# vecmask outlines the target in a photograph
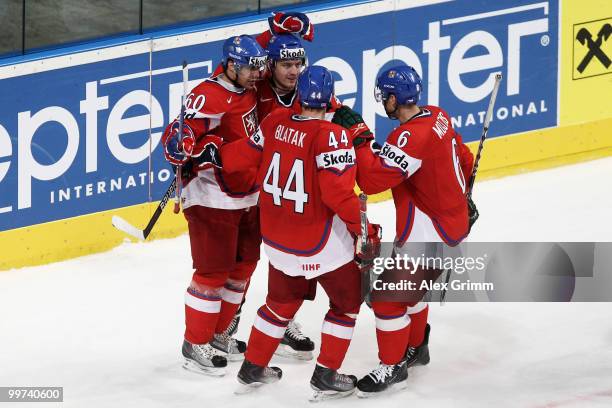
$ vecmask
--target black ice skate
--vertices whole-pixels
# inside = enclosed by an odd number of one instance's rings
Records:
[[[210,343],[212,347],[219,351],[230,361],[241,361],[244,357],[244,353],[246,350],[246,343],[242,341],[234,339],[234,338],[224,332],[225,333],[214,334],[213,338]]]
[[[282,370],[277,367],[263,367],[252,363],[245,359],[238,373],[237,378],[239,382],[242,386],[234,392],[239,395],[248,393],[265,384],[269,384],[277,382],[282,378]]]
[[[227,365],[227,361],[225,357],[218,355],[214,348],[209,343],[201,345],[192,344],[185,340],[182,347],[182,353],[185,358],[185,362],[183,367],[187,370],[202,374],[216,376],[221,376],[225,375],[225,368]]]
[[[310,400],[312,402],[317,402],[325,400],[342,398],[351,395],[356,389],[357,378],[353,375],[347,375],[338,373],[337,371],[317,364],[313,373],[310,383],[314,393]]]
[[[408,373],[406,361],[402,360],[400,363],[393,365],[386,365],[381,363],[377,368],[358,381],[357,386],[358,389],[357,396],[361,398],[366,398],[381,394],[399,390],[406,388]]]
[[[274,355],[290,358],[301,360],[310,360],[313,358],[314,342],[303,334],[300,329],[300,325],[292,320],[290,321],[282,339]]]
[[[421,345],[417,347],[408,347],[406,354],[406,358],[407,366],[411,367],[415,365],[427,365],[430,361],[429,350],[428,346],[430,330],[430,325],[426,324],[425,333],[424,339]]]

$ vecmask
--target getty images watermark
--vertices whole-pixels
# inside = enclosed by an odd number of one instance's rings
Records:
[[[374,260],[368,276],[364,276],[364,290],[373,301],[416,302],[424,299],[435,301],[444,297],[446,301],[468,302],[479,301],[527,301],[531,302],[612,301],[612,242],[589,242],[567,243],[534,242],[484,243],[465,242],[453,247],[440,243],[407,243],[399,247],[391,243],[383,243],[380,256]]]
[[[475,257],[467,256],[454,257],[450,256],[427,256],[423,253],[419,256],[415,257],[408,254],[397,254],[387,257],[380,257],[375,259],[372,268],[374,274],[380,276],[386,271],[393,271],[407,273],[413,278],[420,269],[424,269],[444,271],[452,271],[459,275],[468,272],[484,271],[486,267],[487,254]],[[447,282],[441,282],[430,279],[417,280],[405,278],[398,281],[385,281],[381,279],[372,280],[372,288],[377,291],[389,290],[394,291],[431,291],[444,290],[493,291],[495,285],[491,282],[473,282],[469,280],[451,279]]]

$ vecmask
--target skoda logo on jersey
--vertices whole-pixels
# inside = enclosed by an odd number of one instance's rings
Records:
[[[342,154],[328,154],[323,157],[325,167],[339,166],[341,165],[354,164],[354,155],[347,151]]]
[[[404,173],[408,172],[411,174],[415,172],[419,168],[421,164],[421,160],[410,156],[397,147],[389,144],[385,143],[381,151],[380,156],[386,159],[385,160],[386,164],[401,169]]]
[[[385,144],[381,151],[380,156],[387,158],[387,162],[391,161],[395,166],[401,168],[405,173],[408,168],[408,161],[405,154],[403,152],[393,149],[393,146]]]
[[[319,169],[328,169],[333,168],[339,171],[342,171],[348,167],[355,164],[356,158],[355,153],[353,148],[349,149],[341,149],[333,151],[320,154],[316,159],[317,165]]]
[[[301,59],[305,58],[305,50],[302,48],[299,48],[295,49],[281,49],[280,52],[280,59]]]

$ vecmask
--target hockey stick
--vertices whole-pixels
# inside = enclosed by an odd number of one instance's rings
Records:
[[[181,97],[181,108],[179,118],[179,130],[178,128],[179,146],[182,141],[185,111],[185,102],[187,94],[188,78],[188,73],[187,62],[183,61],[182,67],[183,83],[183,93]],[[173,212],[177,215],[180,211],[180,200],[182,180],[181,177],[182,169],[182,165],[180,164],[177,166],[175,180],[176,180],[175,187],[175,195]]]
[[[153,228],[170,198],[175,191],[176,187],[177,179],[173,178],[171,185],[169,186],[148,223],[146,227],[142,230],[135,227],[119,216],[112,216],[112,222],[113,226],[129,235],[141,240],[146,240]]]
[[[363,193],[359,193],[360,212],[361,246],[361,251],[364,252],[367,250],[368,230],[367,207],[367,195]]]
[[[484,121],[483,132],[481,136],[476,158],[474,164],[473,169],[468,185],[467,195],[468,199],[471,199],[473,187],[475,180],[478,167],[481,156],[481,154],[488,131],[493,112],[493,110],[502,76],[499,72],[495,77],[495,81],[488,107],[486,116]]]
[[[495,80],[483,126],[483,130],[472,172],[469,180],[467,194],[468,203],[471,202],[471,197],[481,155],[489,128],[497,95],[502,78],[502,74],[498,73],[495,77]],[[440,300],[440,304],[444,306],[447,291],[446,286],[447,288],[453,270],[451,269],[446,270],[445,285],[441,293]]]
[[[180,211],[180,200],[181,166],[178,166],[176,174],[157,207],[146,227],[142,230],[134,226],[121,217],[117,216],[112,216],[112,225],[119,230],[131,236],[144,241],[148,237],[167,204],[173,193],[175,194],[175,205],[174,212],[177,213]],[[185,102],[187,86],[187,62],[183,61],[182,69],[183,71],[183,93],[181,101],[181,110],[179,118],[179,137],[182,137],[182,131],[185,112]]]
[[[368,229],[367,206],[367,195],[363,193],[359,193],[360,215],[360,233],[361,243],[360,252],[365,253],[368,249]],[[371,280],[370,273],[371,266],[365,266],[360,262],[358,262],[359,268],[362,275],[362,284],[365,290],[364,296],[366,304],[371,308],[371,302],[370,298],[371,290]]]

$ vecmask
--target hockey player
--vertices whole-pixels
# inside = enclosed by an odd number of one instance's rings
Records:
[[[205,80],[193,89],[186,99],[186,109],[182,135],[179,135],[179,119],[173,121],[166,129],[162,139],[166,159],[174,165],[183,165],[183,186],[181,199],[188,225],[193,263],[195,273],[185,295],[185,336],[182,352],[186,359],[185,368],[213,375],[222,375],[228,359],[241,359],[246,343],[237,341],[224,333],[241,303],[245,287],[259,259],[260,238],[258,207],[258,189],[254,184],[256,172],[251,168],[230,175],[221,170],[214,143],[209,143],[213,134],[227,142],[251,137],[258,129],[255,85],[263,76],[267,59],[266,51],[250,36],[242,35],[227,39],[223,46],[222,73]]]
[[[361,303],[361,277],[354,260],[354,240],[351,234],[358,235],[360,230],[359,201],[353,190],[356,174],[354,149],[346,130],[324,119],[326,108],[333,94],[333,80],[330,72],[323,67],[313,66],[306,69],[298,78],[298,91],[302,112],[298,116],[290,109],[276,110],[263,120],[259,132],[247,141],[223,145],[222,154],[229,172],[254,164],[259,164],[258,181],[261,185],[260,202],[262,235],[266,252],[270,260],[267,301],[258,311],[250,336],[243,364],[238,374],[238,381],[245,385],[245,389],[278,381],[282,374],[279,367],[267,367],[288,323],[299,309],[304,299],[313,299],[318,282],[330,297],[330,306],[323,323],[321,349],[310,385],[315,391],[314,400],[342,397],[354,392],[357,380],[355,376],[338,373],[351,339],[356,317]],[[380,242],[378,225],[369,225],[368,236],[374,242]]]
[[[258,86],[258,111],[259,117],[263,119],[270,113],[276,109],[281,108],[292,108],[296,113],[300,113],[300,106],[297,97],[296,87],[299,74],[306,67],[306,52],[300,40],[292,34],[280,34],[271,37],[266,47],[269,59],[268,61],[269,73],[268,78],[261,82]]]
[[[410,252],[409,242],[442,242],[441,246],[455,246],[465,238],[469,231],[468,206],[466,199],[466,182],[472,173],[473,155],[462,141],[461,137],[452,127],[448,113],[436,106],[417,106],[422,89],[421,79],[412,67],[401,65],[384,71],[377,79],[375,96],[378,102],[382,103],[389,118],[398,120],[401,124],[391,132],[382,148],[374,154],[365,143],[357,150],[358,184],[367,194],[375,194],[391,188],[396,209],[396,224],[395,253],[419,256]],[[405,387],[408,367],[417,364],[427,364],[429,360],[428,342],[430,327],[427,323],[428,305],[423,302],[393,302],[371,301],[376,318],[376,328],[380,365],[358,382],[359,396],[366,397],[393,388]],[[361,128],[366,135],[369,130],[364,130],[365,123]]]
[[[259,83],[257,89],[258,100],[257,105],[259,118],[264,118],[277,109],[290,108],[298,114],[301,110],[297,96],[297,78],[306,65],[306,52],[300,40],[292,34],[276,34],[269,39],[266,49],[268,53],[268,77]],[[284,335],[275,353],[277,355],[305,360],[313,359],[314,342],[302,333],[300,325],[292,319],[288,324]]]
[[[296,113],[301,113],[301,107],[297,97],[297,77],[306,66],[307,55],[301,41],[292,34],[279,34],[271,37],[265,47],[268,51],[268,77],[258,85],[258,113],[260,118],[264,118],[276,109],[283,108],[290,108]],[[326,110],[326,119],[331,119],[336,111],[341,105],[340,101],[333,95]]]
[[[308,41],[312,41],[314,29],[308,18],[304,13],[275,13],[269,20],[270,29],[257,36],[256,40],[268,51],[268,69],[263,80],[257,84],[257,106],[258,116],[260,120],[276,109],[291,108],[298,114],[301,110],[297,97],[296,87],[298,75],[305,68],[306,60],[306,53],[298,35]],[[302,333],[300,325],[292,319],[288,325],[284,336],[275,354],[281,356],[303,360],[309,360],[313,358],[314,342]],[[232,334],[237,330],[241,311],[241,306],[228,328],[228,334]],[[215,72],[221,72],[221,66]]]

